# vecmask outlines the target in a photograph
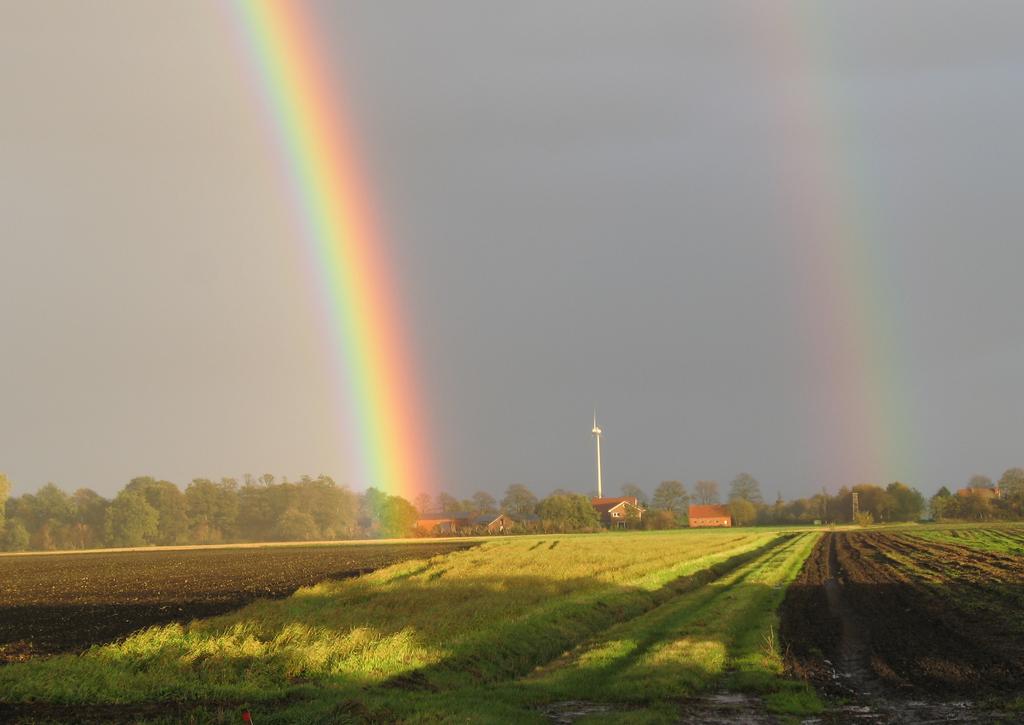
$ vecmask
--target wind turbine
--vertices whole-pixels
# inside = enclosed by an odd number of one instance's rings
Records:
[[[592,435],[594,435],[596,442],[597,483],[597,497],[602,498],[602,475],[601,452],[601,437],[602,431],[598,426],[596,420],[596,408],[594,412]]]

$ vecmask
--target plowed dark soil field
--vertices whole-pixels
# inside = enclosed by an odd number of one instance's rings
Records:
[[[91,645],[111,641],[144,627],[222,614],[260,598],[282,598],[298,589],[324,580],[350,577],[408,559],[426,558],[472,545],[464,542],[427,542],[421,543],[293,546],[42,555],[38,556],[0,556],[0,663],[26,659],[33,655],[80,651]]]
[[[901,532],[837,532],[824,535],[783,602],[781,632],[792,671],[825,686],[847,687],[854,690],[878,688],[915,694],[1006,697],[1024,691],[1024,561],[1021,557],[931,541]]]

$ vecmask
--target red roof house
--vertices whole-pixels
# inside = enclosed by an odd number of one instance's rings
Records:
[[[975,495],[987,498],[994,498],[998,499],[1002,497],[1002,493],[999,487],[990,488],[984,487],[969,487],[965,488],[962,488],[957,491],[957,495],[961,497],[967,497],[973,495]]]
[[[447,517],[442,514],[428,515],[417,520],[416,527],[423,532],[428,534],[441,535],[453,533],[463,525],[463,520],[452,517]]]
[[[695,505],[689,505],[689,525],[691,528],[704,527],[732,527],[732,518],[728,506],[717,504]]]
[[[605,525],[611,528],[625,528],[630,521],[639,521],[642,517],[643,511],[639,506],[637,498],[633,496],[619,497],[592,498],[591,503]]]

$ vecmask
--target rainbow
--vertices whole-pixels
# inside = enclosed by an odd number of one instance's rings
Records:
[[[385,245],[375,224],[366,181],[345,117],[337,79],[332,77],[311,17],[304,3],[267,0],[236,0],[232,7],[256,73],[290,179],[290,189],[302,225],[306,251],[324,303],[328,343],[339,374],[335,392],[349,449],[354,455],[355,484],[373,486],[392,494],[409,497],[433,489],[429,456],[424,438],[423,411],[411,370],[413,357],[407,345],[399,299]]]
[[[897,263],[878,217],[867,147],[862,142],[853,112],[855,97],[844,91],[834,73],[832,32],[825,17],[828,7],[813,3],[758,4],[754,10],[755,39],[775,78],[787,79],[775,87],[783,132],[780,144],[785,158],[778,177],[795,245],[793,268],[797,276],[804,337],[809,347],[809,393],[821,438],[812,445],[820,451],[814,473],[821,484],[887,483],[896,480],[913,484],[919,472],[907,381],[907,356],[899,344],[900,306],[892,276]]]

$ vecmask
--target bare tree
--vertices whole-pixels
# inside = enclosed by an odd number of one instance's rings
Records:
[[[621,490],[623,496],[631,496],[636,497],[637,501],[643,506],[647,506],[647,498],[645,493],[638,485],[631,483],[626,483],[622,485]]]
[[[436,502],[441,513],[452,513],[459,512],[463,506],[458,499],[447,493],[443,492],[438,494]]]
[[[684,485],[679,481],[673,480],[669,481],[662,481],[655,490],[652,500],[653,509],[670,511],[681,516],[686,514],[689,501],[689,496]]]
[[[970,479],[968,483],[968,488],[993,488],[993,481],[987,476],[979,474],[975,474]]]
[[[512,484],[507,489],[504,497],[501,502],[503,510],[511,514],[524,515],[533,514],[538,503],[537,497],[524,484]]]
[[[750,502],[756,504],[762,503],[763,500],[759,483],[753,476],[748,473],[739,473],[730,485],[730,500],[737,499],[742,499]]]
[[[701,504],[710,504],[719,502],[719,487],[717,482],[712,480],[702,480],[695,483],[695,492],[694,496],[697,502]]]
[[[481,491],[477,491],[473,495],[470,500],[472,504],[472,509],[480,514],[488,514],[493,512],[497,512],[498,508],[495,498],[489,493]]]
[[[428,492],[422,492],[416,496],[415,505],[420,515],[424,515],[432,511],[433,503],[433,499]]]

